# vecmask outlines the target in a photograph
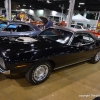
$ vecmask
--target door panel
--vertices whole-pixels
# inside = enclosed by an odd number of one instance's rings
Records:
[[[66,56],[66,61],[67,63],[65,64],[69,64],[82,61],[86,60],[92,57],[94,53],[94,49],[95,47],[94,43],[89,45],[77,47],[78,46],[68,46],[67,48],[68,54]]]
[[[66,60],[67,64],[78,62],[83,61],[89,59],[93,56],[95,48],[96,48],[96,44],[94,38],[90,35],[87,33],[79,33],[75,34],[75,35],[73,39],[71,44],[69,44],[71,45],[67,47],[68,55],[66,56]]]

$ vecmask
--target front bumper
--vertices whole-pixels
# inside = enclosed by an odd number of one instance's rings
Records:
[[[0,73],[7,75],[11,74],[10,73],[10,70],[8,70],[4,69],[0,64]]]

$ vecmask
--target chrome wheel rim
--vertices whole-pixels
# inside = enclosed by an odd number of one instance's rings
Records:
[[[38,66],[32,74],[32,79],[35,79],[37,81],[41,81],[46,78],[46,77],[48,73],[48,66],[46,65],[42,65]]]
[[[95,61],[99,61],[100,59],[100,52],[99,52],[96,54]]]

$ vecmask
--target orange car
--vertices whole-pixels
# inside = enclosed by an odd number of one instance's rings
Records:
[[[91,32],[96,36],[99,38],[100,38],[100,30],[88,30]]]

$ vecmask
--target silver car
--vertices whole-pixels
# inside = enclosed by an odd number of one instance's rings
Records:
[[[0,29],[1,27],[0,36],[31,36],[31,37],[36,35],[40,33],[42,30],[38,27],[31,23],[27,23],[18,21],[5,21],[7,22],[0,23]]]

